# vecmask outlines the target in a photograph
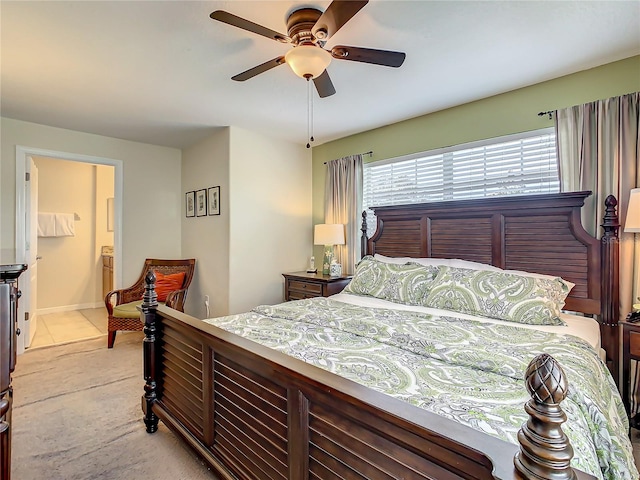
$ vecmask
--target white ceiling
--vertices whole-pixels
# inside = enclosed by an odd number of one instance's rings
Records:
[[[210,19],[210,12],[221,9],[286,34],[285,19],[292,10],[308,5],[324,10],[331,2],[267,1],[1,1],[1,115],[6,117],[129,140],[182,148],[208,135],[216,127],[232,125],[302,144],[306,143],[307,87],[285,64],[244,82],[233,82],[229,77],[285,53],[291,47]],[[336,60],[327,68],[338,92],[333,96],[314,100],[315,136],[317,144],[640,54],[640,3],[636,1],[399,1],[373,0],[327,42],[327,49],[337,44],[402,51],[408,56],[400,69]]]

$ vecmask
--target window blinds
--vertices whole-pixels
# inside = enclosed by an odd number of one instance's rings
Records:
[[[505,195],[520,195],[536,193],[559,193],[559,184],[555,132],[551,128],[537,131],[446,148],[364,165],[364,182],[363,203],[364,207],[456,200]]]

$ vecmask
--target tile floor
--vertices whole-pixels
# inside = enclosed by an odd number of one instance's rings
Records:
[[[107,334],[107,312],[105,307],[88,309],[39,315],[37,318],[37,326],[35,335],[30,348],[34,348],[72,342],[101,336]]]

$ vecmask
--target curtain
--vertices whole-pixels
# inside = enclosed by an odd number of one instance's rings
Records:
[[[602,232],[599,227],[604,214],[604,199],[611,193],[617,198],[620,221],[623,227],[626,216],[629,191],[640,186],[640,165],[639,114],[640,92],[567,108],[555,111],[561,191],[573,191],[590,190],[594,194],[587,198],[582,214],[582,223],[589,233],[599,238]],[[634,234],[624,232],[621,226],[620,233],[620,295],[621,317],[625,316],[630,310],[633,299],[639,295],[639,273],[640,250],[635,243]]]
[[[620,234],[620,318],[624,318],[631,310],[631,305],[640,294],[640,241],[636,241],[633,233],[624,233],[623,229],[626,216],[630,189],[640,187],[640,141],[639,114],[640,92],[562,109],[556,111],[556,127],[561,191],[574,191],[589,190],[594,193],[586,201],[582,213],[582,223],[589,233],[599,238],[602,232],[599,226],[604,214],[604,199],[611,193],[618,199],[618,211],[621,225]],[[637,411],[638,399],[632,399],[634,404]]]
[[[327,162],[327,171],[325,189],[325,224],[345,224],[345,245],[336,246],[334,252],[337,263],[342,264],[342,270],[344,274],[352,274],[355,270],[355,265],[360,257],[360,232],[363,180],[363,164],[362,155],[358,154]]]

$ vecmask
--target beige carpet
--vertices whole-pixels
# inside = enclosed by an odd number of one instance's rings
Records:
[[[144,382],[142,376],[142,334],[138,332],[119,333],[114,349],[106,349],[106,337],[74,343],[31,350],[20,356],[13,377],[14,395],[12,461],[12,478],[16,480],[76,480],[96,479],[211,480],[215,476],[161,423],[158,433],[147,434],[142,420],[141,403]]]

